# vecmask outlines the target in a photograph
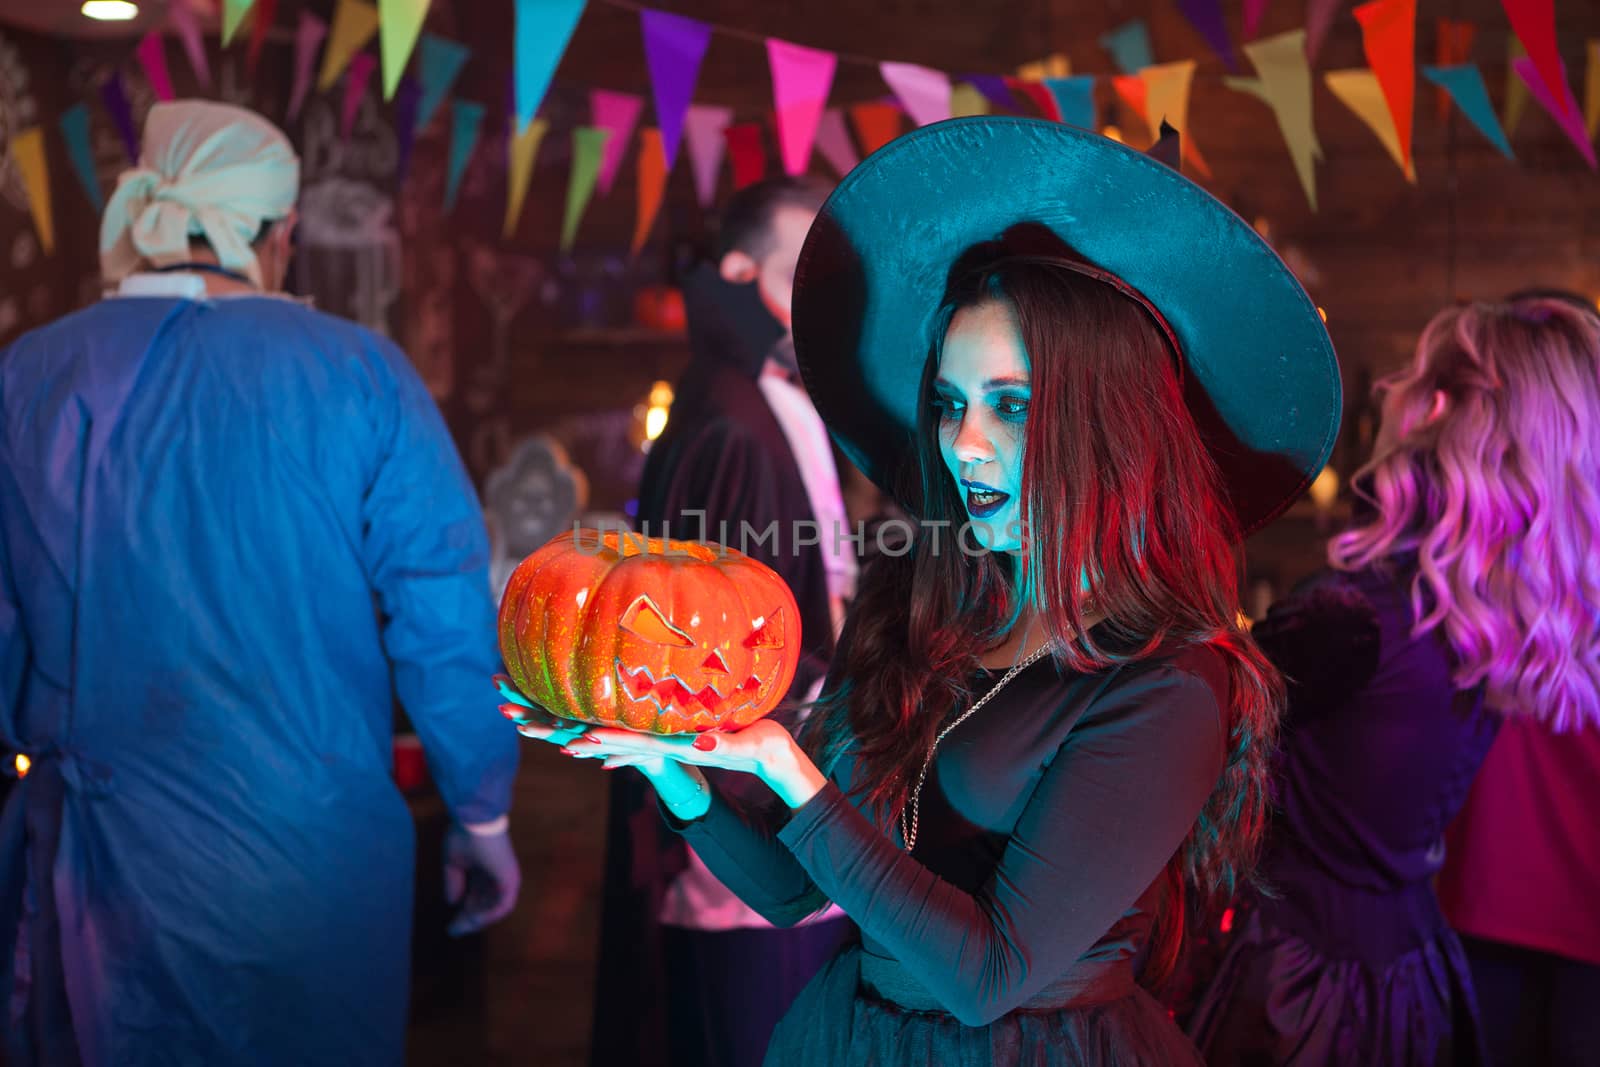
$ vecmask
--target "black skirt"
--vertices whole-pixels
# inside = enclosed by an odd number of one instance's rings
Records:
[[[863,949],[858,944],[841,951],[806,987],[777,1028],[767,1052],[765,1067],[1078,1067],[1182,1067],[1201,1064],[1193,1046],[1155,999],[1132,983],[1130,970],[1121,981],[1097,984],[1062,1006],[1043,1010],[1018,1009],[985,1026],[966,1026],[949,1013],[918,1004],[916,998],[891,999],[890,989],[863,978]]]

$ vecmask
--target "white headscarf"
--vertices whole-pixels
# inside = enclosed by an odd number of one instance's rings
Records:
[[[252,111],[207,101],[187,100],[155,104],[145,123],[139,167],[124,171],[102,217],[100,240],[102,270],[106,283],[117,283],[147,262],[159,267],[190,260],[190,239],[203,234],[224,268],[244,272],[257,286],[263,284],[252,244],[264,221],[282,218],[294,207],[299,185],[299,161],[283,132]]]

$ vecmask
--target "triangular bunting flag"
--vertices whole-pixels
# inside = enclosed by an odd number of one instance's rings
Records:
[[[605,90],[591,90],[592,126],[610,131],[598,176],[598,187],[601,195],[609,194],[632,136],[643,106],[643,98],[637,95]]]
[[[1125,74],[1132,74],[1154,63],[1146,25],[1142,20],[1134,19],[1115,28],[1099,38],[1100,45],[1110,52],[1118,69]]]
[[[77,179],[97,214],[103,210],[103,198],[100,188],[90,140],[89,117],[86,105],[79,103],[69,108],[58,120]]]
[[[1515,34],[1526,50],[1527,56],[1545,86],[1545,99],[1561,103],[1571,95],[1565,79],[1564,67],[1556,40],[1554,0],[1501,0],[1501,4],[1507,15]]]
[[[229,47],[245,17],[253,5],[254,0],[222,0],[222,22],[221,41],[224,48]]]
[[[1306,0],[1305,30],[1306,34],[1306,54],[1309,62],[1315,63],[1327,33],[1335,17],[1346,0]]]
[[[430,0],[379,0],[379,13],[380,49],[383,67],[383,99],[392,99],[418,37],[430,5]]]
[[[836,107],[825,110],[819,122],[815,146],[841,178],[857,165],[859,160],[849,135],[842,111]]]
[[[469,48],[457,42],[426,33],[422,35],[418,50],[418,69],[421,91],[416,120],[419,129],[427,125],[457,78],[469,55]]]
[[[1005,76],[986,74],[969,74],[963,76],[965,81],[975,87],[996,108],[1002,111],[1014,111],[1018,110],[1016,101],[1009,89]]]
[[[542,102],[554,73],[576,27],[585,5],[585,0],[515,0],[515,109],[519,128],[531,121]],[[574,144],[587,148],[602,141],[592,136],[579,138],[574,130]],[[593,190],[592,179],[584,198],[584,207]]]
[[[708,25],[690,18],[642,8],[640,12],[641,30],[654,98],[656,119],[661,132],[666,164],[669,170],[675,161],[683,128],[684,119],[692,99],[700,67],[708,46],[711,31]]]
[[[1060,121],[1080,128],[1092,130],[1097,129],[1097,117],[1094,99],[1095,76],[1091,75],[1078,75],[1065,78],[1049,78],[1044,83],[1051,93],[1055,101]]]
[[[173,0],[168,9],[170,23],[181,39],[191,66],[200,85],[204,88],[209,88],[211,83],[208,60],[198,20],[194,11],[187,0]]]
[[[30,211],[40,245],[48,256],[54,249],[54,232],[48,166],[41,127],[33,126],[16,132],[11,139],[11,152],[29,201]]]
[[[1268,0],[1244,0],[1244,37],[1249,38],[1254,38],[1258,32],[1261,20],[1268,5]]]
[[[102,101],[121,138],[130,161],[137,163],[139,158],[139,140],[132,117],[130,106],[124,86],[121,71],[113,69],[100,89]]]
[[[1587,66],[1585,84],[1585,104],[1584,109],[1586,133],[1592,141],[1600,130],[1600,40],[1589,40],[1587,44]]]
[[[898,106],[880,101],[867,101],[851,106],[850,115],[862,153],[869,156],[900,134],[902,113]]]
[[[1475,65],[1463,64],[1444,67],[1421,66],[1421,70],[1425,77],[1456,102],[1463,113],[1506,158],[1514,159],[1514,155],[1498,123],[1481,74]]]
[[[369,42],[378,29],[378,11],[374,5],[363,0],[338,0],[323,56],[317,85],[319,93],[328,91],[340,77],[355,54]]]
[[[590,127],[578,127],[573,130],[573,151],[559,249],[564,253],[570,251],[580,222],[594,191],[600,164],[611,131]]]
[[[1525,57],[1516,61],[1514,68],[1519,77],[1526,83],[1535,100],[1548,112],[1578,149],[1592,171],[1598,168],[1594,145],[1586,135],[1582,113],[1565,78],[1565,69],[1563,64],[1557,84],[1562,91],[1562,96],[1552,97],[1532,58]]]
[[[668,172],[661,131],[654,127],[645,127],[640,130],[637,181],[637,205],[635,229],[630,245],[630,256],[636,258],[646,242],[662,203]]]
[[[1190,90],[1195,64],[1194,59],[1151,66],[1138,72],[1146,84],[1146,123],[1153,134],[1159,131],[1162,122],[1166,121],[1179,131],[1182,159],[1203,177],[1210,178],[1211,172],[1200,151],[1187,121]]]
[[[1052,121],[1062,121],[1062,116],[1054,96],[1043,82],[1019,79],[1008,79],[1007,83],[1011,90],[1028,98],[1035,106],[1040,116]]]
[[[247,51],[246,68],[248,78],[255,80],[261,53],[274,22],[278,0],[255,0],[252,18],[251,36]]]
[[[396,141],[396,181],[403,181],[407,175],[416,132],[419,127],[417,116],[422,94],[421,83],[410,74],[403,76],[395,94],[393,116]]]
[[[1436,21],[1436,70],[1470,64],[1471,45],[1475,32],[1474,24],[1440,17]],[[1437,118],[1442,122],[1447,118],[1453,97],[1452,91],[1442,83],[1436,83]],[[1499,124],[1496,120],[1495,129],[1499,135]]]
[[[1312,211],[1318,210],[1314,163],[1323,156],[1313,126],[1312,82],[1305,44],[1305,31],[1300,29],[1245,44],[1243,49],[1257,72],[1258,78],[1226,78],[1225,83],[1231,88],[1256,95],[1272,109]]]
[[[986,95],[975,86],[967,82],[961,82],[952,88],[950,103],[952,117],[964,117],[984,115],[990,113],[990,102]]]
[[[481,103],[458,99],[453,101],[451,138],[447,168],[447,179],[444,211],[449,212],[454,208],[463,176],[481,131],[485,108]]]
[[[543,119],[536,119],[519,131],[514,131],[508,139],[508,174],[507,205],[503,225],[503,237],[510,239],[514,233],[521,215],[527,191],[529,187],[539,147],[550,123]]]
[[[175,96],[166,62],[163,39],[160,31],[151,31],[145,35],[136,49],[137,56],[154,93],[158,101],[172,101]],[[180,6],[183,0],[178,0]]]
[[[366,93],[369,82],[378,62],[370,53],[360,52],[353,57],[347,67],[341,111],[341,138],[348,141],[362,100]]]
[[[771,37],[766,40],[771,75],[778,137],[784,170],[790,176],[803,175],[808,168],[818,124],[831,88],[837,61],[835,53],[805,47]]]
[[[733,171],[733,189],[736,191],[763,179],[767,169],[762,126],[754,121],[727,126],[723,131]]]
[[[1222,60],[1229,72],[1237,72],[1238,67],[1232,43],[1229,37],[1218,0],[1179,0],[1180,9],[1189,22],[1200,32],[1210,47]]]
[[[1404,167],[1411,174],[1412,163],[1411,146],[1415,84],[1415,38],[1416,0],[1371,0],[1354,8],[1353,13],[1361,26],[1364,50],[1370,67],[1377,78],[1390,111]]]
[[[1329,89],[1374,132],[1404,174],[1408,182],[1415,183],[1415,171],[1405,157],[1389,106],[1375,72],[1365,68],[1325,72],[1324,79]]]
[[[1520,39],[1512,36],[1507,38],[1507,54],[1506,77],[1502,118],[1502,126],[1507,137],[1513,136],[1526,110],[1530,97],[1527,85],[1516,73],[1515,63],[1528,55]]]
[[[944,72],[908,63],[882,62],[879,66],[881,75],[914,123],[920,127],[950,117],[950,79]]]
[[[294,79],[287,116],[292,121],[298,115],[311,86],[311,76],[318,48],[326,34],[328,26],[322,20],[309,12],[302,11],[296,32],[294,70]]]
[[[726,149],[724,131],[732,120],[732,110],[723,106],[691,105],[685,114],[684,131],[691,160],[698,202],[702,208],[709,208],[714,201],[720,168]]]

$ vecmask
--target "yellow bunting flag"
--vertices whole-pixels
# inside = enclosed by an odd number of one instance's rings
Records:
[[[1324,76],[1328,88],[1375,133],[1410,183],[1415,184],[1415,171],[1403,151],[1392,113],[1376,74],[1369,68],[1354,69],[1328,72]]]
[[[1501,124],[1508,141],[1523,117],[1530,98],[1530,92],[1527,85],[1515,70],[1515,61],[1528,55],[1521,41],[1514,33],[1508,36],[1504,107]]]
[[[386,101],[392,99],[415,44],[430,5],[430,0],[379,0],[380,49],[382,61],[383,96]]]
[[[253,6],[255,0],[222,0],[222,34],[221,38],[223,47],[229,46],[248,13]],[[187,0],[176,0],[181,4]]]
[[[631,243],[631,255],[636,258],[646,242],[662,203],[668,172],[661,131],[653,126],[640,129],[638,164],[636,225]]]
[[[377,31],[379,23],[378,9],[364,0],[338,0],[324,50],[318,82],[318,91],[329,90],[344,72],[354,55],[368,43]]]
[[[1315,163],[1323,157],[1313,124],[1312,81],[1305,50],[1306,30],[1299,29],[1245,44],[1243,49],[1257,73],[1257,79],[1229,77],[1223,80],[1230,88],[1257,96],[1273,110],[1311,209],[1317,211]]]
[[[1181,157],[1203,177],[1211,178],[1211,170],[1201,155],[1188,127],[1187,118],[1191,82],[1195,67],[1195,60],[1186,60],[1146,67],[1137,72],[1146,85],[1145,120],[1153,136],[1158,136],[1163,119],[1180,132]]]
[[[1585,106],[1584,111],[1587,135],[1592,141],[1600,130],[1600,38],[1587,41],[1587,64],[1585,84]]]
[[[1042,82],[1048,78],[1063,78],[1071,76],[1071,66],[1068,57],[1058,52],[1038,60],[1023,64],[1017,68],[1016,77],[1023,80]]]
[[[33,220],[41,246],[47,255],[54,250],[53,219],[48,168],[41,127],[32,126],[18,132],[12,137],[11,151],[28,197]]]
[[[950,99],[951,117],[978,116],[988,114],[990,110],[989,102],[979,89],[967,82],[962,82],[952,88]]]
[[[514,134],[509,142],[508,197],[503,227],[503,236],[509,238],[513,235],[520,217],[539,147],[550,123],[544,119],[535,119],[520,131]]]

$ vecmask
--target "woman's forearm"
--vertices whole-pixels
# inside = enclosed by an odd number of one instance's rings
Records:
[[[662,803],[675,818],[683,822],[690,822],[703,817],[711,805],[710,791],[703,775],[698,768],[668,759],[663,759],[659,768],[641,766],[640,769],[651,783]]]
[[[771,758],[763,761],[759,776],[792,811],[797,810],[814,797],[827,784],[827,779],[795,741],[790,739],[787,745]]]

